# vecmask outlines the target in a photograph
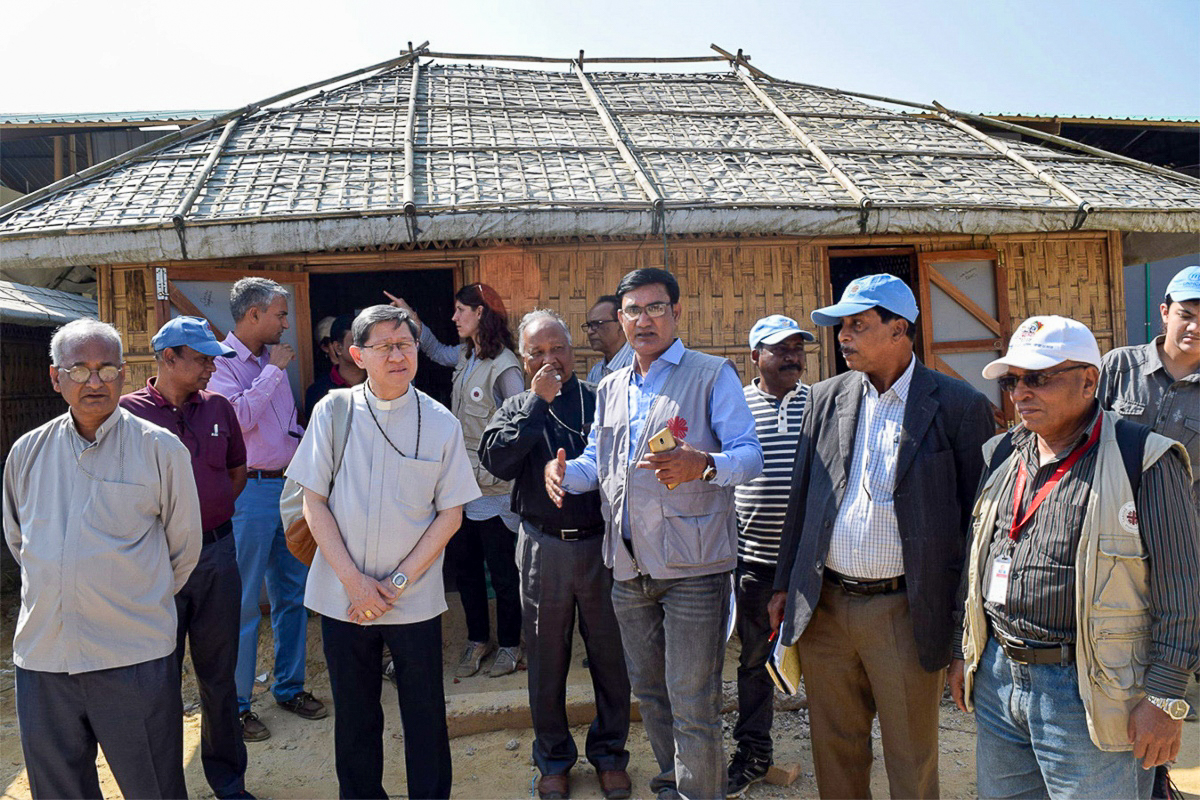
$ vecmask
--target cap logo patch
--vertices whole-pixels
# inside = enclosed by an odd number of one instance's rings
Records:
[[[1044,326],[1041,321],[1034,320],[1028,322],[1019,329],[1016,336],[1018,343],[1029,343],[1033,338]]]
[[[1134,501],[1129,501],[1122,506],[1118,513],[1118,520],[1122,529],[1131,534],[1139,532],[1138,515]]]
[[[861,289],[860,283],[854,282],[847,287],[847,292],[850,293],[857,294]]]

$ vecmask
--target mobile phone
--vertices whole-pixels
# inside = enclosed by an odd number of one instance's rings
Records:
[[[670,451],[677,447],[677,443],[673,435],[668,427],[664,427],[659,431],[652,435],[648,443],[648,449],[653,453],[658,453]],[[668,490],[672,490],[680,484],[667,484]]]

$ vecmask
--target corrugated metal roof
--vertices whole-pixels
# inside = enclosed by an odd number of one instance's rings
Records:
[[[1031,143],[993,140],[950,117],[903,113],[838,91],[728,72],[693,73],[558,71],[431,62],[399,65],[279,108],[249,107],[222,132],[219,119],[77,182],[0,210],[0,234],[9,260],[48,265],[114,263],[160,259],[230,257],[398,243],[551,236],[642,235],[660,232],[820,234],[961,232],[978,234],[1088,229],[1166,232],[1200,232],[1200,186],[1195,180],[1115,156],[1079,154]]]
[[[0,321],[31,326],[57,326],[82,317],[96,317],[98,312],[97,300],[79,295],[57,290],[30,286],[8,281],[0,281]]]
[[[126,123],[130,125],[151,125],[169,122],[202,120],[218,116],[226,110],[159,110],[157,111],[120,111],[85,113],[64,112],[52,113],[0,114],[0,126],[4,125],[15,126],[100,124],[107,125]]]

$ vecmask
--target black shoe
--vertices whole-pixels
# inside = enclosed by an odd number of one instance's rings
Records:
[[[746,754],[739,751],[732,758],[728,768],[727,797],[731,798],[740,797],[751,785],[764,779],[772,763],[772,756],[759,756],[751,754]]]
[[[288,701],[276,701],[278,706],[305,719],[316,720],[325,718],[328,712],[324,704],[307,691],[301,691]]]

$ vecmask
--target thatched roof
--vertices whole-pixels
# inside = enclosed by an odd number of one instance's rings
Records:
[[[7,264],[52,266],[238,256],[467,239],[701,233],[743,234],[992,233],[1086,229],[1183,233],[1200,232],[1200,181],[1107,154],[1001,140],[979,133],[965,116],[914,103],[930,119],[846,93],[771,79],[740,61],[731,71],[686,73],[594,71],[591,62],[527,69],[421,59],[409,54],[357,79],[286,105],[268,107],[288,93],[202,123],[0,208],[0,241]]]

